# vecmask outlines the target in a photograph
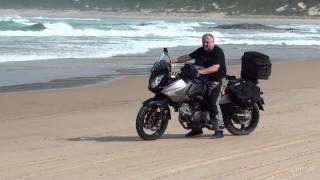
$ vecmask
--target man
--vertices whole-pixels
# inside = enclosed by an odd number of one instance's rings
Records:
[[[203,69],[198,70],[199,76],[206,76],[208,79],[206,95],[208,101],[207,101],[211,122],[214,126],[215,132],[211,138],[224,138],[223,132],[224,126],[221,109],[219,103],[220,96],[220,92],[222,87],[222,81],[226,74],[225,58],[223,50],[219,46],[215,45],[214,36],[209,33],[205,33],[202,38],[202,46],[190,54],[178,57],[177,59],[173,59],[170,63],[183,63],[190,60],[195,59],[195,65],[203,67]],[[201,127],[192,127],[192,130],[185,136],[189,137],[193,137],[197,135],[201,135],[203,132]]]

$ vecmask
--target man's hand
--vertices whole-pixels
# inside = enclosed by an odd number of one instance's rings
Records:
[[[199,69],[198,71],[199,77],[202,75],[204,75],[203,69]]]
[[[178,59],[171,59],[170,62],[172,64],[174,64],[178,62]]]
[[[201,70],[198,70],[196,76],[194,77],[199,78],[201,78],[203,74],[202,75]]]

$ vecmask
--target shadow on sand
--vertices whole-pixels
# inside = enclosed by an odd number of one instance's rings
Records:
[[[140,141],[144,141],[138,136],[107,136],[103,137],[83,137],[67,138],[62,140],[73,141],[87,141],[106,142],[127,142]],[[189,138],[191,137],[185,137],[185,135],[183,134],[166,134],[159,138],[159,140],[164,139],[168,140],[169,139],[203,139],[203,138],[207,139],[211,137],[211,135],[209,134],[205,134],[200,136]]]

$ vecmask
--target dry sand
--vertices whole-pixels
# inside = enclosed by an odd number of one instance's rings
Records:
[[[186,131],[178,123],[176,113],[170,122],[167,130],[161,139],[154,141],[141,141],[138,137],[135,130],[135,118],[142,101],[152,96],[147,90],[147,76],[130,76],[125,79],[115,81],[109,85],[103,85],[88,87],[52,90],[29,91],[6,93],[0,93],[0,180],[23,179],[37,180],[56,179],[76,180],[111,179],[250,179],[320,179],[320,125],[319,121],[320,113],[320,82],[318,78],[320,74],[320,61],[307,61],[281,64],[274,64],[271,80],[260,82],[266,103],[265,111],[261,113],[260,123],[256,131],[247,136],[232,136],[226,132],[225,138],[217,140],[210,139],[211,132],[206,130],[203,136],[196,138],[184,138]],[[230,74],[239,74],[239,68],[230,68]]]

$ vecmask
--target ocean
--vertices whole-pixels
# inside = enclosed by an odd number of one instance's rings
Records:
[[[118,55],[137,53],[142,53],[152,48],[184,46],[196,46],[201,45],[200,37],[206,32],[210,32],[214,34],[217,44],[240,45],[281,45],[320,46],[320,25],[308,24],[264,24],[277,29],[271,30],[255,30],[221,29],[215,28],[216,26],[229,23],[231,22],[211,21],[174,21],[131,19],[119,18],[81,18],[59,17],[32,17],[10,16],[8,17],[0,17],[0,62],[40,60],[71,58],[105,58]]]
[[[271,21],[258,20],[254,21],[269,27],[265,29],[221,29],[216,26],[239,23],[239,20],[226,20],[220,19],[214,20],[180,20],[174,19],[158,20],[149,18],[115,17],[84,18],[74,17],[48,17],[42,16],[26,17],[16,16],[0,16],[0,92],[18,89],[36,89],[66,87],[107,81],[127,74],[147,74],[151,65],[161,53],[161,48],[168,47],[173,58],[188,53],[195,48],[201,46],[201,36],[208,31],[215,36],[216,43],[223,47],[229,65],[240,64],[240,58],[244,51],[255,50],[263,52],[271,56],[271,60],[290,60],[318,58],[320,54],[320,25],[311,21],[304,23],[288,23],[284,21]],[[148,51],[148,54],[140,55]],[[244,18],[241,22],[245,22]]]

